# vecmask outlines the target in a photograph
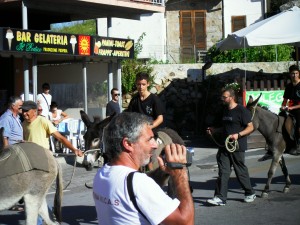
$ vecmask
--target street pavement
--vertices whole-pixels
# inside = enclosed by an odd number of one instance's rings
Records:
[[[217,148],[209,144],[203,145],[198,142],[191,142],[187,141],[187,146],[194,148],[193,165],[189,167],[190,177],[190,183],[193,188],[193,194],[195,210],[195,224],[198,225],[255,225],[266,224],[279,225],[283,224],[294,225],[300,225],[300,215],[299,211],[300,205],[300,177],[299,173],[300,167],[299,161],[300,157],[285,155],[286,162],[291,176],[292,182],[291,191],[283,195],[284,179],[279,167],[272,182],[270,197],[266,199],[259,197],[267,179],[267,172],[271,162],[270,160],[263,162],[257,162],[257,159],[264,154],[264,149],[252,149],[247,151],[246,156],[246,162],[248,166],[252,184],[256,191],[257,199],[252,203],[243,203],[244,194],[237,181],[233,172],[229,182],[228,199],[226,206],[209,206],[205,201],[214,196],[214,190],[217,173],[216,157]],[[91,187],[96,170],[91,171],[87,171],[79,164],[74,168],[74,156],[69,155],[64,157],[61,156],[57,158],[63,170],[64,185],[66,186],[71,180],[70,184],[64,192],[64,196],[62,212],[63,214],[63,225],[71,224],[76,225],[98,224],[92,196],[92,190],[85,187],[86,184]],[[25,224],[24,213],[14,212],[7,210],[0,212],[0,225],[21,225]],[[53,205],[53,189],[51,189],[47,197],[48,205]]]

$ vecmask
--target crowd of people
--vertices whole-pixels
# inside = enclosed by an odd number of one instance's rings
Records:
[[[186,147],[178,144],[170,144],[165,146],[165,158],[158,157],[157,159],[161,170],[169,174],[173,181],[176,189],[176,198],[169,198],[155,181],[143,173],[139,173],[140,168],[148,165],[151,171],[151,158],[158,146],[155,138],[157,129],[165,127],[164,115],[165,111],[164,106],[158,97],[149,91],[150,81],[149,73],[138,73],[135,78],[137,93],[132,99],[126,111],[122,112],[119,103],[120,92],[116,87],[111,90],[112,99],[107,103],[106,116],[114,116],[103,132],[103,140],[108,161],[97,173],[94,179],[93,190],[93,196],[100,225],[105,224],[119,225],[124,224],[180,224],[185,225],[194,224],[194,204],[188,181],[188,175],[186,167],[172,168],[165,162],[183,165],[187,162],[186,155]],[[237,143],[237,149],[231,153],[223,145],[219,147],[216,157],[218,168],[214,198],[206,200],[208,204],[216,206],[226,205],[229,178],[233,166],[237,179],[244,191],[244,202],[249,203],[253,202],[256,197],[254,189],[251,185],[250,176],[245,161],[245,152],[247,148],[247,137],[254,129],[251,119],[251,113],[242,105],[238,104],[236,91],[231,88],[225,88],[222,92],[220,97],[224,107],[221,127],[207,127],[207,134],[212,135],[220,132],[224,144],[228,138]],[[42,85],[43,93],[39,94],[36,102],[29,100],[23,102],[22,97],[10,97],[7,110],[0,118],[0,127],[4,127],[4,146],[26,141],[34,142],[46,148],[50,148],[49,143],[49,136],[54,137],[78,156],[83,156],[82,150],[76,149],[57,129],[57,125],[69,116],[59,108],[57,103],[52,101],[49,83]],[[291,66],[289,71],[292,82],[285,89],[281,110],[290,112],[296,119],[296,141],[293,154],[299,154],[300,130],[299,114],[300,108],[300,82],[299,67]],[[41,224],[40,217],[37,224]]]

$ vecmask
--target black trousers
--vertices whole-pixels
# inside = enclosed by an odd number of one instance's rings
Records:
[[[255,193],[251,185],[248,169],[245,164],[245,152],[238,151],[231,153],[222,148],[218,150],[217,157],[218,169],[219,169],[217,181],[216,180],[215,196],[219,197],[221,200],[225,201],[227,200],[228,184],[230,177],[231,172],[233,167],[237,178],[241,186],[245,192],[245,196],[251,195]]]

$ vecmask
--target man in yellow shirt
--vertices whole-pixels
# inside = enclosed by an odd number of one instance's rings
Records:
[[[37,111],[38,107],[36,103],[32,101],[24,101],[22,108],[22,113],[24,120],[23,125],[22,123],[23,128],[24,140],[33,142],[38,144],[42,146],[47,149],[50,149],[49,141],[50,135],[54,136],[57,140],[61,142],[64,146],[68,148],[72,151],[78,156],[84,156],[81,150],[77,149],[62,135],[61,135],[49,120],[42,116],[38,116],[38,112]]]

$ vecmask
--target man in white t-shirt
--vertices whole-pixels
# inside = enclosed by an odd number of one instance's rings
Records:
[[[43,109],[41,115],[47,118],[49,118],[49,113],[50,105],[52,100],[52,96],[50,94],[50,87],[49,83],[44,83],[42,86],[42,93],[37,95],[37,102],[42,108]]]
[[[166,166],[162,158],[158,157],[160,169],[170,174],[174,182],[178,199],[173,199],[166,195],[154,180],[143,173],[135,172],[132,181],[133,194],[136,205],[131,201],[127,184],[128,175],[134,171],[138,171],[140,167],[148,164],[152,155],[158,146],[151,128],[152,119],[140,113],[124,112],[114,117],[107,127],[105,128],[103,136],[105,151],[109,159],[109,163],[99,170],[94,178],[93,189],[93,193],[98,219],[98,225],[111,225],[160,224],[171,225],[175,224],[182,225],[194,225],[194,208],[192,196],[190,190],[186,168],[178,169],[172,169]],[[165,147],[165,153],[167,162],[178,163],[182,164],[186,163],[186,147],[176,144],[172,144]]]

